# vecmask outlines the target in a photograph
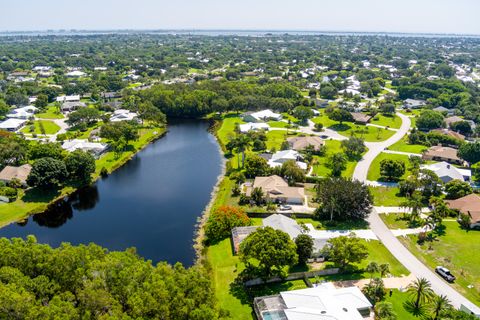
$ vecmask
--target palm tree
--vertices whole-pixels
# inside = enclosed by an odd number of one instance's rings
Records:
[[[431,303],[431,310],[434,316],[433,315],[433,320],[437,320],[440,319],[440,313],[446,309],[451,308],[451,306],[450,302],[446,296],[442,295],[438,296],[435,296]]]
[[[411,223],[412,223],[418,220],[420,216],[421,210],[423,206],[422,198],[420,194],[416,192],[414,192],[407,200],[399,206],[406,209],[410,209],[410,214],[409,219]]]
[[[407,286],[407,291],[414,299],[414,305],[416,309],[420,308],[421,304],[431,300],[434,296],[434,293],[428,280],[424,278],[419,278],[414,281]]]
[[[389,264],[387,263],[383,264],[380,264],[379,266],[379,270],[381,277],[382,278],[383,278],[390,272],[389,268]]]
[[[250,144],[250,138],[246,135],[239,135],[239,136],[235,138],[235,148],[237,152],[242,154],[242,162],[241,160],[242,167],[241,165],[242,169],[244,167],[245,155],[245,151],[249,148]]]
[[[379,267],[377,263],[375,262],[371,262],[367,265],[366,270],[369,274],[370,272],[370,279],[374,278],[373,277],[373,274],[379,271]]]
[[[375,319],[378,320],[393,320],[397,319],[397,315],[394,311],[392,303],[384,301],[376,304],[374,309],[375,315]]]

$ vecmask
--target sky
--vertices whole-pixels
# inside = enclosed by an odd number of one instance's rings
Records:
[[[0,0],[0,31],[28,31],[68,29],[95,30],[129,29],[248,30],[346,31],[387,32],[480,34],[480,0],[80,0]]]

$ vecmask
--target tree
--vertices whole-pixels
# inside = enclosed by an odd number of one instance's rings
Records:
[[[375,314],[375,320],[395,320],[397,319],[397,315],[394,311],[394,309],[392,303],[383,301],[384,302],[379,302],[375,304],[374,310]]]
[[[293,116],[299,119],[303,124],[307,123],[308,119],[309,119],[313,116],[313,112],[311,108],[303,106],[297,106],[293,111]]]
[[[389,265],[388,263],[383,263],[385,264],[380,264],[379,266],[379,270],[381,278],[383,278],[390,272]]]
[[[344,121],[353,121],[353,117],[350,112],[346,111],[347,110],[343,109],[336,108],[328,114],[328,118],[331,120],[340,122],[341,125]]]
[[[354,219],[364,219],[369,215],[372,204],[372,196],[368,187],[359,181],[355,180],[340,178],[322,179],[316,186],[316,193],[320,206],[314,213],[317,218],[340,221],[344,221]]]
[[[166,121],[166,117],[164,113],[162,112],[157,108],[149,101],[145,102],[138,105],[139,117],[141,120],[150,122],[157,126],[165,125]]]
[[[353,136],[348,139],[341,142],[341,145],[344,151],[348,158],[353,160],[358,159],[362,156],[360,155],[366,151],[366,147],[364,142],[363,139],[356,137]]]
[[[127,145],[129,141],[137,140],[139,136],[138,133],[138,125],[130,122],[124,121],[118,122],[112,122],[104,124],[100,129],[100,136],[109,140],[119,142],[122,138]]]
[[[473,190],[470,184],[467,182],[455,179],[448,182],[445,186],[445,192],[447,193],[446,198],[449,199],[457,199],[465,196],[470,194],[474,191]]]
[[[68,174],[66,168],[65,164],[63,161],[51,158],[42,158],[35,161],[33,165],[30,173],[27,179],[28,185],[43,188],[55,187],[63,183],[66,179]]]
[[[406,170],[404,162],[400,160],[388,159],[383,159],[380,163],[380,173],[382,177],[388,181],[395,181],[402,177]]]
[[[335,99],[335,98],[337,94],[337,90],[332,85],[328,84],[322,84],[321,88],[320,89],[320,94],[321,98],[328,99]]]
[[[35,104],[35,108],[36,107],[39,109],[44,109],[48,104],[48,96],[44,94],[39,94],[34,104]]]
[[[68,116],[68,118],[66,121],[69,125],[74,126],[78,126],[83,125],[87,126],[97,121],[100,116],[100,112],[95,108],[85,107],[86,108],[81,108],[76,111],[71,112]]]
[[[304,264],[306,263],[308,259],[312,256],[314,244],[313,239],[310,235],[306,234],[299,234],[295,239],[296,250],[298,257],[298,259],[299,263]]]
[[[32,144],[29,149],[28,154],[30,160],[34,160],[47,157],[56,159],[60,159],[59,160],[63,158],[63,152],[64,152],[60,144],[58,143],[52,143],[48,142],[46,143],[40,143]]]
[[[473,164],[480,162],[480,142],[476,141],[478,142],[470,143],[466,143],[461,145],[458,151],[458,156],[470,163]]]
[[[367,266],[365,270],[367,272],[370,274],[370,279],[373,279],[373,275],[378,272],[379,272],[379,266],[376,262],[372,261]]]
[[[327,160],[327,167],[331,169],[331,176],[334,177],[340,177],[342,173],[346,168],[347,164],[347,159],[343,153],[333,153]]]
[[[283,178],[287,181],[289,185],[293,185],[298,182],[303,182],[305,179],[305,171],[299,167],[295,161],[293,160],[289,160],[285,162],[284,162],[281,167],[281,174]]]
[[[245,163],[245,176],[249,178],[254,178],[258,176],[266,176],[270,173],[270,168],[266,160],[258,155],[252,154],[247,157]]]
[[[443,183],[441,179],[432,171],[427,169],[421,169],[419,172],[419,184],[422,191],[422,195],[427,198],[429,198],[432,196],[437,196],[441,194],[442,190]]]
[[[353,234],[347,236],[341,236],[334,238],[329,239],[326,246],[324,248],[324,252],[329,261],[331,261],[338,267],[344,270],[353,263],[359,263],[368,257],[368,250],[361,240]]]
[[[379,109],[382,114],[389,116],[393,116],[395,113],[395,105],[391,103],[385,103],[381,105]]]
[[[205,226],[205,234],[207,238],[210,243],[214,243],[222,240],[228,238],[231,234],[233,228],[243,226],[250,226],[252,223],[248,216],[246,214],[243,209],[237,207],[229,206],[220,206],[213,211],[209,216]]]
[[[380,278],[374,278],[370,280],[370,281],[362,290],[369,300],[374,304],[383,300],[385,295],[385,289],[383,280]]]
[[[95,171],[96,166],[95,163],[95,158],[90,153],[80,150],[76,150],[67,155],[65,159],[65,163],[66,167],[69,177],[77,180],[85,184],[91,183],[91,176]]]
[[[236,137],[234,142],[236,151],[239,155],[241,152],[242,157],[241,161],[241,165],[242,169],[244,167],[245,159],[245,152],[250,146],[251,141],[249,137],[246,135],[244,135],[243,134]]]
[[[399,187],[399,191],[400,195],[409,197],[416,191],[419,186],[419,182],[417,178],[418,177],[411,175],[413,176],[409,176],[404,180],[400,181],[398,185]]]
[[[401,209],[402,208],[409,209],[410,213],[409,214],[409,219],[411,223],[417,222],[420,217],[421,211],[423,207],[423,202],[422,198],[419,193],[415,192],[409,197],[409,198],[400,204]]]
[[[273,275],[281,275],[284,267],[294,265],[298,262],[295,243],[291,240],[289,235],[285,232],[268,227],[264,227],[250,234],[240,245],[240,258],[247,266],[258,265],[258,269],[263,276],[267,278]],[[252,263],[254,259],[254,265]]]
[[[470,136],[473,132],[469,122],[465,121],[459,121],[451,124],[450,123],[450,128],[454,131],[458,132],[461,134],[466,136]]]
[[[264,196],[264,194],[262,188],[258,187],[255,188],[254,187],[251,193],[251,198],[254,203],[258,206],[259,206],[263,205],[265,201]]]
[[[433,314],[433,320],[439,320],[442,313],[446,310],[452,307],[448,298],[444,295],[439,295],[441,296],[435,296],[430,302],[431,306],[430,307]]]
[[[407,289],[407,293],[414,299],[413,304],[416,309],[419,309],[421,305],[429,301],[433,298],[434,294],[430,283],[427,279],[423,278],[418,278],[408,285]]]
[[[424,110],[417,119],[416,122],[416,126],[421,130],[429,130],[443,127],[444,125],[444,118],[442,114],[438,112],[431,110]]]

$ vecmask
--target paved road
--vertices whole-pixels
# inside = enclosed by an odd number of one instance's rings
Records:
[[[394,235],[388,228],[382,220],[374,208],[369,217],[370,228],[392,254],[417,278],[426,278],[431,284],[433,289],[437,294],[446,295],[454,307],[458,308],[462,305],[469,306],[470,309],[480,314],[480,309],[458,292],[442,279],[430,268],[426,266],[411,253]],[[353,178],[363,182],[367,182],[367,176],[368,170],[372,162],[384,149],[397,142],[407,133],[411,125],[410,118],[400,113],[396,113],[402,120],[402,126],[393,136],[384,142],[374,143],[366,143],[369,150],[361,161],[357,165],[353,174]]]

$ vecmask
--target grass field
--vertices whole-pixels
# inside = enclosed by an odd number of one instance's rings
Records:
[[[480,231],[468,231],[461,229],[458,223],[454,221],[443,221],[445,228],[442,232],[438,232],[434,241],[419,245],[415,236],[400,239],[418,258],[433,269],[437,266],[441,265],[449,269],[458,278],[452,286],[457,290],[478,305],[480,302],[480,256],[478,252],[480,240]]]
[[[42,124],[45,131],[45,134],[54,134],[60,130],[60,128],[58,125],[51,121],[45,120],[35,120],[33,124],[34,125],[28,125],[21,129],[22,134],[23,133],[30,134],[39,134],[37,135],[43,134],[41,128]]]
[[[392,289],[392,294],[391,298],[387,293],[385,300],[387,302],[388,302],[392,303],[393,307],[394,310],[397,316],[397,319],[401,320],[405,320],[420,319],[415,317],[406,310],[405,310],[404,306],[403,306],[405,302],[411,300],[411,299],[408,294],[409,293],[399,291],[399,290],[394,289],[393,291]]]
[[[62,119],[64,118],[63,114],[59,112],[56,106],[49,106],[46,110],[46,111],[41,113],[35,114],[35,117],[43,119]]]
[[[380,214],[381,219],[383,220],[389,229],[401,229],[410,228],[409,224],[407,220],[402,219],[403,215],[402,213],[392,213],[388,214]]]
[[[421,154],[424,150],[428,149],[428,147],[421,145],[413,145],[408,143],[408,137],[404,136],[406,137],[403,138],[399,141],[388,148],[390,150],[394,151],[398,151],[412,153],[416,153]]]
[[[326,146],[327,150],[325,156],[320,157],[318,156],[314,156],[317,162],[313,169],[313,173],[317,176],[321,176],[325,177],[329,175],[331,171],[326,165],[330,156],[337,153],[343,152],[341,146],[341,142],[336,140],[326,140]],[[348,161],[346,170],[342,174],[343,177],[351,177],[357,163],[356,161]]]
[[[398,195],[399,189],[396,187],[370,187],[369,188],[374,198],[374,206],[398,206],[407,199]]]
[[[400,178],[402,179],[406,178],[409,174],[408,168],[409,164],[408,159],[409,161],[409,157],[405,155],[395,154],[380,153],[380,155],[375,158],[370,167],[369,170],[368,174],[367,179],[371,181],[375,181],[379,180],[381,176],[380,173],[380,164],[382,160],[386,159],[399,160],[404,162],[406,167],[406,169],[405,174]]]
[[[390,116],[386,116],[381,114],[377,114],[369,123],[374,124],[392,128],[397,128],[397,129],[401,127],[402,121],[400,117],[396,115]]]

